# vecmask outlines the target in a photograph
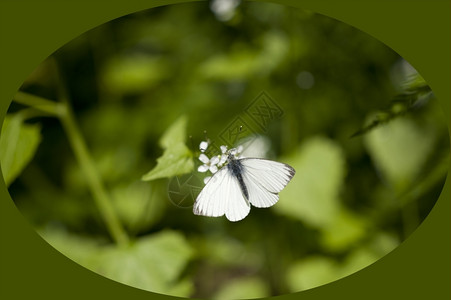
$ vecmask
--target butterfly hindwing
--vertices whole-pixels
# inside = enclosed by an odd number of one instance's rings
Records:
[[[243,167],[243,171],[242,173],[244,182],[249,192],[249,200],[252,205],[259,208],[265,208],[274,205],[278,200],[278,194],[288,183],[293,177],[296,171],[289,165],[269,160],[256,158],[244,158],[239,160]]]

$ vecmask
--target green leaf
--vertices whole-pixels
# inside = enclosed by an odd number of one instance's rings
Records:
[[[249,278],[239,278],[232,280],[228,282],[217,292],[213,298],[214,299],[222,300],[223,299],[243,299],[262,298],[270,296],[269,292],[269,288],[268,284],[261,279],[256,277],[251,277]]]
[[[351,247],[357,242],[367,235],[368,225],[365,219],[360,217],[343,208],[341,208],[337,214],[331,219],[331,223],[328,226],[321,229],[321,234],[320,241],[325,249],[336,251],[341,251]]]
[[[192,153],[185,144],[186,130],[186,125],[187,121],[185,116],[181,116],[170,128],[168,128],[158,143],[165,149],[162,156],[158,158],[156,167],[143,176],[141,180],[148,181],[160,178],[166,178],[191,172],[194,167],[194,163],[192,159]]]
[[[139,288],[159,293],[175,295],[172,288],[179,275],[185,267],[192,254],[191,249],[182,235],[173,231],[165,231],[146,237],[142,238],[128,248],[111,247],[102,252],[98,264],[93,270],[107,277],[120,282],[126,284]],[[180,296],[189,296],[187,295],[177,295]],[[179,285],[176,289],[180,289]]]
[[[160,146],[164,149],[170,148],[171,146],[186,142],[186,133],[187,121],[187,117],[183,115],[178,119],[168,128],[160,139],[159,142]]]
[[[422,168],[433,148],[436,137],[430,129],[426,127],[421,127],[408,118],[399,118],[386,125],[375,129],[365,136],[365,144],[374,163],[381,172],[385,179],[394,187],[397,192],[401,192],[413,182],[420,173]]]
[[[194,164],[190,150],[183,144],[180,143],[172,146],[164,151],[163,155],[157,159],[157,166],[149,172],[142,177],[142,180],[147,181],[154,180],[160,178],[166,178],[191,172],[194,168]]]
[[[291,165],[296,170],[296,174],[292,180],[280,194],[280,200],[274,208],[281,213],[294,217],[315,227],[324,227],[329,225],[338,213],[339,209],[339,194],[345,175],[345,164],[343,154],[341,148],[331,140],[323,137],[317,137],[306,140],[302,146],[283,161]]]
[[[19,114],[9,115],[5,118],[1,134],[0,143],[0,160],[2,167],[2,172],[7,186],[12,183],[25,167],[31,160],[41,140],[40,126],[38,125],[25,124],[22,115]]]
[[[115,245],[103,246],[101,242],[90,238],[77,236],[64,231],[47,228],[39,233],[54,247],[68,257],[81,265],[110,279],[138,288],[154,292],[176,296],[189,296],[193,289],[192,282],[185,279],[179,280],[180,275],[192,255],[193,251],[182,234],[174,231],[167,230],[141,238],[127,247],[119,247]]]

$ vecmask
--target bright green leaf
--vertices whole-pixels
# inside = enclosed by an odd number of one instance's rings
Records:
[[[294,167],[296,174],[292,180],[288,185],[280,194],[280,200],[275,207],[279,212],[299,219],[313,226],[321,227],[328,226],[335,217],[339,209],[339,203],[338,198],[345,174],[345,164],[343,154],[341,148],[332,141],[322,137],[316,137],[308,140],[296,151],[289,156],[283,161]]]
[[[31,160],[41,140],[40,126],[38,125],[25,124],[23,119],[20,114],[6,116],[2,129],[0,141],[0,158],[3,176],[7,186],[13,182],[23,169]]]
[[[254,278],[238,278],[230,281],[225,284],[216,294],[213,298],[218,300],[227,299],[243,299],[262,298],[270,296],[269,293],[269,285],[259,278]]]
[[[160,178],[165,178],[188,173],[192,171],[194,167],[194,163],[192,159],[192,153],[184,143],[186,135],[186,119],[183,115],[170,127],[166,131],[159,142],[160,144],[165,150],[162,156],[158,158],[156,167],[143,176],[141,180],[148,181]]]
[[[172,145],[176,145],[181,143],[185,143],[186,139],[186,137],[187,117],[183,115],[178,119],[166,130],[161,138],[160,138],[159,142],[160,146],[164,149],[170,148]]]
[[[164,151],[163,155],[157,159],[157,166],[149,172],[142,177],[142,180],[148,181],[160,178],[165,178],[188,173],[192,171],[194,167],[194,163],[192,159],[191,152],[184,144],[180,143],[172,146]]]

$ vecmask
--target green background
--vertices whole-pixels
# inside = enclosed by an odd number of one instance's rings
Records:
[[[393,49],[413,65],[431,86],[442,105],[449,124],[450,40],[450,2],[444,1],[276,1],[280,3],[308,9],[333,17],[358,28],[378,39]],[[177,2],[173,1],[154,1],[151,5],[148,1],[130,0],[125,2],[97,1],[93,3],[84,2],[28,1],[13,2],[2,0],[0,4],[0,79],[1,118],[3,118],[12,97],[25,78],[51,53],[87,30],[117,17],[154,6]],[[438,202],[421,226],[397,249],[373,265],[351,276],[325,286],[300,293],[307,299],[323,299],[340,296],[350,299],[395,299],[399,298],[422,299],[431,296],[435,299],[450,299],[450,265],[449,178]],[[37,297],[75,299],[81,297],[95,298],[100,297],[116,298],[129,297],[141,299],[152,294],[113,282],[83,268],[60,254],[39,237],[14,206],[2,181],[0,208],[0,297],[19,299]],[[296,298],[300,295],[282,296],[282,298]]]

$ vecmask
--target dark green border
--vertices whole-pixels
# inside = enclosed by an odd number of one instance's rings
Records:
[[[316,0],[296,1],[282,0],[276,2],[308,9],[333,17],[358,28],[382,41],[408,60],[423,76],[431,86],[443,106],[448,124],[450,119],[450,2],[446,0],[344,0]],[[0,0],[0,116],[2,121],[13,95],[23,81],[39,63],[58,48],[87,30],[117,17],[154,6],[185,1],[154,0],[72,1]],[[371,266],[349,277],[315,289],[293,295],[281,296],[282,299],[335,299],[339,298],[356,299],[450,299],[450,268],[450,227],[450,181],[448,177],[445,187],[436,205],[421,226],[398,248]],[[170,298],[149,293],[113,282],[83,268],[60,254],[39,237],[18,211],[11,200],[2,180],[0,181],[0,299],[32,299],[36,298],[57,299],[93,299],[97,298],[110,299],[146,299],[150,296],[161,299]]]

